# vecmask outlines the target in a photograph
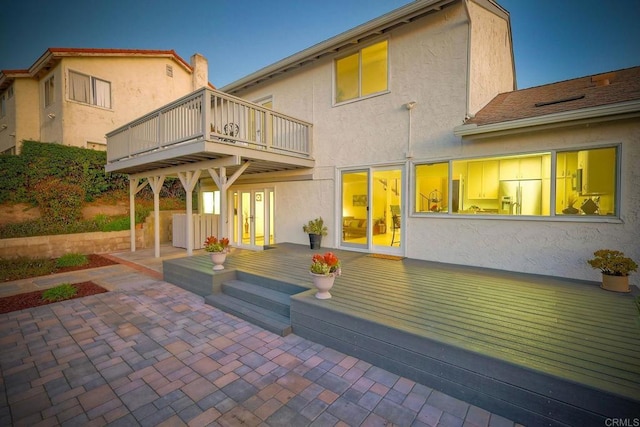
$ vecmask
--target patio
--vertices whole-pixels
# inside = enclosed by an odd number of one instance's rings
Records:
[[[563,279],[432,263],[408,259],[397,261],[376,258],[360,253],[337,251],[343,263],[343,275],[337,280],[332,300],[316,300],[311,289],[291,297],[290,316],[293,333],[376,365],[527,425],[602,425],[607,418],[634,418],[640,403],[640,332],[636,322],[637,312],[631,295],[606,292],[594,284]],[[227,258],[227,275],[234,269],[268,280],[276,279],[299,286],[310,287],[311,283],[307,270],[312,251],[302,245],[283,244],[262,252],[239,252]],[[213,274],[208,256],[197,256],[164,262],[165,279],[196,292],[218,293],[226,276]]]
[[[10,290],[33,286],[40,289],[65,281],[73,282],[91,280],[113,292],[0,315],[0,425],[31,426],[57,425],[166,426],[240,425],[299,426],[370,425],[428,425],[515,426],[512,421],[356,358],[295,335],[281,337],[205,304],[201,297],[161,280],[162,265],[151,249],[112,255],[122,262],[118,265],[0,284]],[[185,251],[163,246],[163,259],[184,258]],[[236,262],[248,255],[240,252],[234,255]]]

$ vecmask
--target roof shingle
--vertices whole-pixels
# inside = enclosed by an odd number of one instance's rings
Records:
[[[640,66],[589,76],[559,82],[500,94],[492,100],[473,117],[466,121],[465,124],[475,124],[479,126],[541,116],[599,106],[613,104],[640,99]]]

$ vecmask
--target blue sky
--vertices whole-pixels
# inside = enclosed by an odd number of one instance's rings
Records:
[[[27,69],[49,47],[173,49],[186,60],[195,52],[203,54],[209,61],[209,79],[216,87],[221,87],[288,56],[410,2],[406,0],[234,0],[184,0],[180,2],[163,0],[135,0],[126,2],[101,0],[52,0],[35,5],[30,2],[10,0],[4,2],[0,16],[0,69]],[[524,88],[617,69],[640,65],[640,0],[497,0],[511,15],[518,88]]]

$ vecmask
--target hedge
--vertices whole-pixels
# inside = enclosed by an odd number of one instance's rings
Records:
[[[117,190],[126,190],[128,186],[127,175],[115,173],[106,173],[104,169],[106,162],[106,152],[76,147],[71,147],[53,143],[43,143],[35,141],[23,141],[21,155],[0,155],[0,179],[3,185],[0,189],[0,202],[8,201],[17,202],[35,202],[34,187],[39,183],[45,180],[56,179],[66,183],[78,185],[84,190],[86,201],[91,201],[108,191]]]

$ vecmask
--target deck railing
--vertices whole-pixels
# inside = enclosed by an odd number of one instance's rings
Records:
[[[233,96],[207,88],[203,88],[172,103],[150,113],[107,134],[107,161],[111,163],[124,159],[139,156],[162,149],[197,140],[208,140],[223,144],[233,144],[259,150],[264,150],[301,157],[310,157],[312,152],[311,137],[311,124],[271,110]]]

